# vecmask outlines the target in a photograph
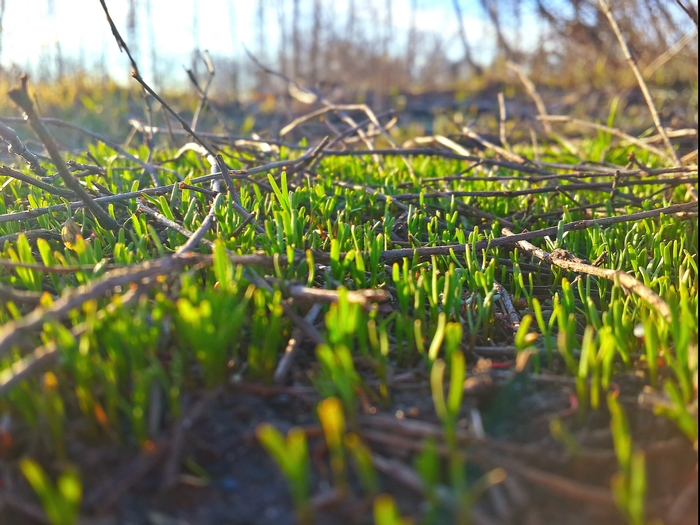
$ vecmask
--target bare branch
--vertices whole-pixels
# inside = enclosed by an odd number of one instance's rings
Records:
[[[50,134],[35,111],[27,90],[28,76],[22,75],[21,86],[13,89],[8,92],[9,97],[23,110],[33,129],[45,146],[65,185],[77,195],[83,203],[93,214],[102,227],[112,230],[120,230],[119,224],[95,202],[82,186],[79,181],[72,176],[57,147]]]

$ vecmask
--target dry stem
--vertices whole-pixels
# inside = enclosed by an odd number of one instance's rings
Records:
[[[21,86],[13,89],[8,92],[9,97],[23,110],[31,126],[46,148],[59,173],[67,188],[71,190],[80,198],[82,202],[93,214],[102,227],[112,230],[119,230],[120,226],[110,215],[101,208],[83,188],[79,181],[72,176],[55,143],[36,112],[27,90],[27,75],[22,75]]]
[[[671,319],[671,311],[667,303],[659,296],[636,278],[621,270],[615,270],[602,268],[589,264],[574,256],[568,250],[558,249],[550,253],[536,247],[524,240],[517,243],[519,248],[546,262],[564,269],[580,273],[601,277],[620,284],[624,288],[636,294],[644,300],[670,323]],[[509,236],[515,235],[504,227],[503,234]]]

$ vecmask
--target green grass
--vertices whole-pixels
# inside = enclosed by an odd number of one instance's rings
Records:
[[[531,352],[534,372],[572,378],[582,419],[590,411],[611,415],[619,468],[611,487],[623,517],[633,524],[644,523],[644,454],[633,450],[632,434],[613,393],[618,378],[634,372],[665,401],[656,408],[657,417],[670,419],[697,448],[697,415],[691,405],[697,400],[698,238],[697,217],[666,216],[570,232],[534,242],[546,250],[562,248],[592,262],[605,252],[604,266],[631,274],[664,299],[673,313],[668,321],[636,295],[607,280],[574,275],[557,268],[523,271],[530,258],[511,247],[475,250],[475,243],[501,237],[501,225],[469,217],[455,202],[459,201],[532,230],[586,218],[585,212],[568,210],[577,206],[604,202],[599,215],[619,215],[686,201],[683,185],[666,191],[661,184],[633,186],[610,192],[580,190],[518,196],[424,198],[430,189],[423,179],[454,175],[469,166],[465,161],[423,156],[410,157],[414,178],[399,157],[385,157],[378,166],[370,157],[325,157],[292,187],[293,176],[275,170],[239,184],[241,206],[258,217],[262,230],[244,222],[225,195],[206,239],[216,243],[210,260],[149,281],[147,291],[127,301],[128,285],[93,299],[28,333],[0,358],[1,381],[9,379],[11,367],[36,346],[56,344],[59,356],[53,369],[26,379],[1,395],[0,414],[9,414],[21,432],[41,442],[40,460],[55,472],[73,472],[67,440],[114,444],[137,451],[157,440],[147,418],[154,391],[163,392],[167,425],[181,418],[183,395],[228,385],[232,377],[268,386],[295,326],[285,307],[305,316],[309,306],[287,301],[291,283],[338,291],[337,301],[324,307],[315,324],[324,340],[308,358],[295,363],[297,381],[314,386],[320,399],[319,414],[328,445],[334,489],[370,499],[395,487],[376,475],[359,420],[364,410],[361,399],[382,411],[392,408],[392,375],[418,369],[430,385],[447,442],[447,470],[430,443],[415,461],[424,484],[426,507],[413,519],[436,524],[442,515],[464,524],[484,481],[475,481],[458,443],[464,376],[477,364],[473,352],[478,346],[515,346],[517,353]],[[42,228],[59,233],[71,217],[83,233],[70,247],[56,240],[29,241],[23,236],[0,247],[2,260],[82,269],[55,274],[35,268],[4,268],[0,276],[2,286],[42,293],[41,304],[48,309],[62,295],[99,280],[113,265],[134,265],[171,256],[187,238],[136,212],[136,200],[110,205],[108,212],[124,226],[119,232],[104,230],[80,209],[69,211],[65,200],[2,177],[4,201],[0,199],[0,215],[55,205],[63,208],[30,220],[0,222],[0,236]],[[289,480],[300,523],[311,523],[308,444],[302,430],[292,430],[285,441],[271,426],[262,426],[257,434]],[[164,216],[195,232],[212,206],[207,195],[174,185],[172,192],[143,198]],[[88,187],[97,183],[114,194],[139,189],[141,171],[103,145],[89,148],[107,174],[83,178]],[[534,185],[511,169],[493,168],[476,179],[448,180],[439,187],[442,192],[527,191]],[[659,160],[629,147],[615,147],[605,135],[580,144],[586,157],[624,166],[632,150],[640,161],[656,168]],[[385,263],[381,252],[395,248],[469,244],[465,252]],[[499,309],[498,283],[508,291],[524,316],[520,332],[507,328]],[[388,308],[351,303],[345,290],[384,289],[392,296]],[[31,463],[22,463],[40,481],[47,509],[75,505],[75,489],[64,503],[59,494]],[[167,165],[189,181],[206,173],[193,151]],[[389,495],[376,498],[373,511],[378,524],[403,523]],[[9,300],[0,307],[0,322],[6,330],[31,309]],[[407,193],[422,194],[404,211],[395,204],[352,184],[369,187],[391,197]],[[230,255],[265,253],[271,264],[246,266],[232,263]],[[245,168],[256,162],[244,154],[227,152],[231,169]],[[543,161],[575,164],[578,160],[554,149],[544,152]],[[174,151],[163,147],[154,153],[155,163],[174,157]],[[179,182],[170,172],[159,172],[163,185]],[[270,288],[258,286],[250,271],[266,278]],[[348,484],[350,466],[361,481],[357,486]],[[526,222],[521,213],[553,215]],[[447,399],[442,390],[444,374],[450,378]],[[517,176],[508,182],[482,177]],[[518,152],[532,159],[532,150],[523,146]],[[146,159],[145,147],[130,152]],[[283,148],[281,158],[294,156]]]

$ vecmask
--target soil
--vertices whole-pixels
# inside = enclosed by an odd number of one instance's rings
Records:
[[[284,525],[297,523],[287,485],[276,464],[255,440],[255,428],[266,421],[284,432],[295,425],[307,429],[314,474],[312,481],[317,525],[372,524],[370,501],[362,499],[358,481],[351,478],[351,496],[340,502],[332,492],[325,445],[315,414],[316,395],[309,386],[265,387],[236,383],[225,390],[190,400],[191,426],[183,432],[182,448],[175,446],[174,424],[165,425],[161,437],[149,451],[115,444],[107,446],[76,440],[69,448],[69,457],[83,472],[85,513],[81,525]],[[494,466],[503,465],[508,473],[507,482],[487,491],[475,508],[474,524],[544,524],[580,525],[596,523],[621,524],[626,522],[611,503],[592,503],[586,491],[598,489],[608,494],[610,479],[617,467],[606,413],[572,408],[573,385],[529,372],[513,373],[486,367],[482,361],[468,380],[460,429],[466,431],[475,429],[470,414],[479,409],[488,438],[485,443],[464,443],[469,477],[473,482]],[[651,515],[674,525],[697,524],[697,454],[673,424],[640,407],[636,401],[642,383],[632,375],[616,378],[636,443],[646,450]],[[412,467],[414,452],[404,446],[409,434],[401,430],[404,423],[422,422],[437,430],[441,427],[435,415],[427,377],[415,372],[396,376],[404,380],[393,385],[390,405],[367,401],[358,428],[373,452],[387,459]],[[16,507],[20,504],[38,505],[26,484],[17,477],[2,479],[18,500],[6,501],[0,512],[1,524],[30,525],[38,523]],[[394,495],[403,514],[419,519],[422,499],[396,476],[381,475],[381,489]],[[553,438],[548,423],[557,416],[576,438],[581,448],[574,454]],[[179,472],[173,487],[165,488],[167,465],[174,460]],[[552,486],[549,480],[536,478],[539,473],[572,483],[571,492]],[[390,442],[382,444],[372,437],[380,427]],[[693,489],[696,496],[683,503],[678,496]],[[670,509],[676,508],[674,521],[667,520]],[[446,514],[436,523],[451,522]],[[420,447],[420,438],[410,441]],[[8,477],[7,463],[2,473]]]

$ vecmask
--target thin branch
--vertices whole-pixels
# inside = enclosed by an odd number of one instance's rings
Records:
[[[6,302],[11,301],[18,305],[22,305],[23,304],[36,307],[39,303],[43,294],[39,292],[35,292],[22,290],[17,290],[8,286],[0,285],[0,302]]]
[[[494,215],[475,206],[469,205],[459,200],[455,199],[454,201],[455,205],[471,215],[487,220],[498,222],[501,225],[507,227],[513,227],[515,226],[511,221]],[[448,193],[442,192],[437,192],[445,198],[451,199],[451,197]]]
[[[346,189],[359,191],[363,191],[370,195],[376,196],[380,200],[386,202],[390,202],[404,212],[409,212],[409,206],[407,206],[396,199],[397,196],[393,196],[387,195],[375,189],[359,184],[355,184],[342,181],[334,181],[335,185]]]
[[[331,290],[315,288],[311,288],[303,285],[294,284],[288,287],[288,294],[297,301],[328,304],[338,302],[339,294],[338,290]],[[371,302],[383,302],[389,300],[389,293],[385,290],[365,289],[359,290],[348,290],[345,292],[348,303],[353,304],[359,304],[364,307]]]
[[[208,98],[208,92],[215,74],[214,68],[208,53],[205,50],[205,57],[204,61],[208,74],[203,88],[200,87],[198,82],[192,69],[185,69],[190,80],[195,87],[199,94],[200,99],[192,119],[191,127],[194,131],[196,129],[200,114],[209,101]]]
[[[485,148],[490,149],[505,158],[511,162],[523,164],[526,162],[524,158],[501,147],[493,143],[482,137],[477,133],[471,130],[468,126],[463,126],[462,133],[468,137],[482,144]]]
[[[177,120],[185,131],[198,143],[207,150],[210,155],[215,156],[216,153],[204,138],[199,136],[181,116],[145,82],[141,76],[134,70],[132,77],[150,94]]]
[[[371,123],[371,119],[367,118],[356,125],[356,126],[349,128],[338,135],[327,145],[327,148],[330,149],[334,147],[338,143],[347,137],[357,132],[361,128]],[[376,119],[380,119],[386,116],[393,116],[397,113],[392,109],[383,112],[376,115]],[[392,124],[392,122],[397,122],[395,117],[391,122],[384,126],[382,126],[385,130],[389,128]]]
[[[48,125],[60,128],[69,129],[92,138],[102,143],[131,161],[137,164],[150,173],[156,170],[165,171],[176,176],[180,181],[183,177],[175,171],[168,168],[147,163],[131,154],[116,142],[91,130],[63,120],[55,118],[41,118],[41,122]],[[13,117],[6,117],[0,116],[0,120],[5,122],[26,124],[26,120]],[[149,129],[146,125],[144,133]]]
[[[0,175],[11,177],[33,186],[37,187],[51,194],[69,198],[75,198],[76,194],[70,190],[56,187],[41,180],[24,174],[2,164],[0,167]]]
[[[39,374],[54,364],[59,356],[59,348],[56,341],[50,341],[38,347],[18,361],[13,362],[11,366],[0,372],[0,397],[7,393],[17,384],[22,381]],[[145,286],[135,286],[123,295],[119,303],[120,307],[127,306],[133,303],[149,289]],[[117,308],[116,303],[111,303],[104,309],[100,310],[95,314],[98,320],[103,319]],[[80,337],[86,331],[87,326],[84,322],[71,329],[71,333],[74,338]]]
[[[682,0],[674,0],[675,2],[684,12],[695,24],[697,31],[698,25],[698,16],[697,12],[692,5],[689,7],[684,4]]]
[[[100,268],[108,270],[119,268],[124,268],[124,266],[118,265],[81,265],[59,266],[47,266],[39,263],[17,262],[5,259],[0,259],[0,268],[5,268],[15,270],[20,268],[27,269],[43,273],[54,274],[71,274],[79,272],[86,272],[91,273]]]
[[[605,132],[618,137],[640,148],[650,152],[672,163],[675,161],[666,152],[662,151],[646,142],[615,128],[600,124],[586,121],[568,116],[541,116],[537,119],[546,122],[568,122],[579,126],[586,127]]]
[[[534,84],[524,72],[519,65],[509,60],[506,65],[515,72],[533,100],[537,108],[540,117],[544,118],[549,115],[543,100],[539,94]],[[551,125],[544,119],[543,124],[546,133],[550,136],[559,141],[570,151],[581,158],[581,153],[573,144],[564,137],[553,132]],[[536,153],[538,148],[534,148]],[[535,131],[530,132],[534,134]]]
[[[101,208],[83,188],[77,179],[72,176],[52,138],[34,109],[33,104],[28,94],[27,87],[28,76],[22,75],[21,86],[13,89],[8,92],[9,97],[23,110],[33,129],[44,144],[66,187],[73,191],[93,214],[102,227],[112,230],[119,230],[120,226],[110,215]]]
[[[213,201],[209,211],[197,230],[190,236],[186,243],[181,246],[176,252],[176,256],[182,256],[191,251],[203,240],[204,236],[212,226],[216,218],[216,213],[223,199],[223,195],[220,192]]]
[[[273,382],[276,384],[282,384],[285,382],[290,369],[295,359],[299,345],[303,337],[304,333],[299,327],[295,327],[288,342],[283,355],[280,359],[273,375]],[[315,303],[304,318],[309,324],[313,323],[322,309],[322,303]]]
[[[653,179],[646,179],[625,181],[592,183],[580,183],[541,187],[518,190],[452,191],[446,192],[401,194],[388,196],[394,201],[403,201],[421,199],[431,199],[449,197],[478,197],[482,198],[495,197],[512,198],[537,194],[556,193],[562,190],[569,191],[597,191],[608,192],[617,188],[650,185],[664,185],[675,186],[686,183],[695,184],[699,181],[697,177],[679,179],[675,178]],[[347,184],[347,186],[358,189],[364,186]],[[339,185],[346,185],[345,183],[335,183]]]
[[[15,344],[48,321],[61,318],[72,310],[81,306],[88,300],[98,297],[117,286],[124,286],[154,276],[168,274],[192,263],[190,258],[182,256],[164,258],[109,272],[102,277],[88,284],[78,288],[57,300],[48,308],[39,307],[25,316],[6,323],[0,329],[0,357],[6,356]]]
[[[21,232],[0,236],[0,246],[4,246],[5,242],[15,243],[19,236],[23,235],[31,242],[39,238],[61,241],[62,239],[61,234],[45,229],[41,228],[24,232]],[[65,206],[63,206],[64,210]]]
[[[229,171],[230,176],[237,178],[246,178],[252,175],[269,171],[280,168],[286,168],[306,161],[314,155],[315,148],[311,148],[295,160],[289,160],[277,161],[245,170]],[[95,198],[94,202],[106,204],[126,201],[142,197],[144,195],[154,195],[170,193],[178,183],[168,185],[115,195]],[[48,213],[61,212],[66,210],[66,204],[56,205],[0,215],[0,223],[30,220]],[[201,183],[222,179],[222,173],[217,172],[192,179],[191,183]],[[73,211],[83,206],[83,202],[72,202],[68,204]]]
[[[665,52],[654,60],[653,62],[646,67],[643,72],[644,77],[648,78],[658,69],[674,57],[696,38],[698,34],[697,21],[696,22],[696,28],[683,36]]]
[[[607,279],[620,284],[624,288],[636,294],[644,300],[670,323],[671,319],[671,311],[667,303],[653,291],[634,277],[624,271],[602,268],[589,264],[575,256],[567,250],[557,249],[550,253],[538,248],[523,239],[516,244],[519,248],[544,261],[555,266],[578,273],[591,275]],[[509,236],[515,235],[504,227],[502,234]]]
[[[602,10],[608,19],[613,30],[618,40],[625,57],[637,80],[648,106],[651,115],[658,132],[663,138],[664,142],[669,154],[674,160],[676,164],[680,164],[676,151],[671,143],[661,122],[659,115],[648,87],[633,55],[611,11],[607,0],[598,0]],[[697,201],[697,192],[693,189],[692,193]]]
[[[217,165],[225,183],[227,187],[229,193],[233,201],[240,206],[240,198],[237,190],[230,175],[229,169],[225,162],[220,154],[216,154],[218,155],[214,155],[215,164]]]
[[[513,332],[517,332],[520,325],[520,318],[513,304],[511,297],[505,288],[497,282],[494,282],[494,287],[498,295],[499,293],[502,308],[508,319],[508,322],[512,328]],[[504,228],[504,232],[508,229]]]
[[[180,224],[167,218],[167,217],[156,210],[143,203],[137,203],[137,210],[146,214],[152,217],[160,224],[181,234],[189,239],[195,234]],[[202,238],[198,241],[209,248],[214,248],[214,243],[206,239]],[[216,194],[217,196],[221,194]]]
[[[548,116],[548,112],[545,105],[534,84],[525,73],[519,65],[511,61],[506,62],[506,66],[514,71],[517,75],[536,105],[539,114],[542,118]],[[550,125],[545,121],[543,124],[545,131],[549,134],[552,130]]]
[[[100,0],[100,3],[107,18],[112,33],[114,37],[121,52],[126,52],[134,72],[138,75],[139,73],[138,67],[136,63],[129,50],[128,46],[121,36],[116,26],[111,17],[105,2],[105,0]]]
[[[380,260],[387,263],[401,260],[406,257],[410,260],[414,257],[425,259],[434,256],[449,256],[453,253],[461,254],[468,250],[482,250],[504,246],[511,246],[522,240],[528,240],[550,236],[556,236],[559,230],[559,226],[552,227],[488,240],[480,241],[473,245],[463,244],[407,249],[386,250],[381,253]],[[563,231],[573,231],[582,230],[598,226],[604,227],[620,223],[637,221],[648,218],[692,211],[697,211],[698,202],[692,202],[637,213],[591,220],[585,220],[568,223],[563,225]]]
[[[9,152],[21,157],[29,164],[30,170],[40,177],[48,176],[46,170],[40,163],[39,159],[34,153],[27,149],[23,142],[19,138],[13,129],[1,123],[0,124],[0,137],[7,142]]]

